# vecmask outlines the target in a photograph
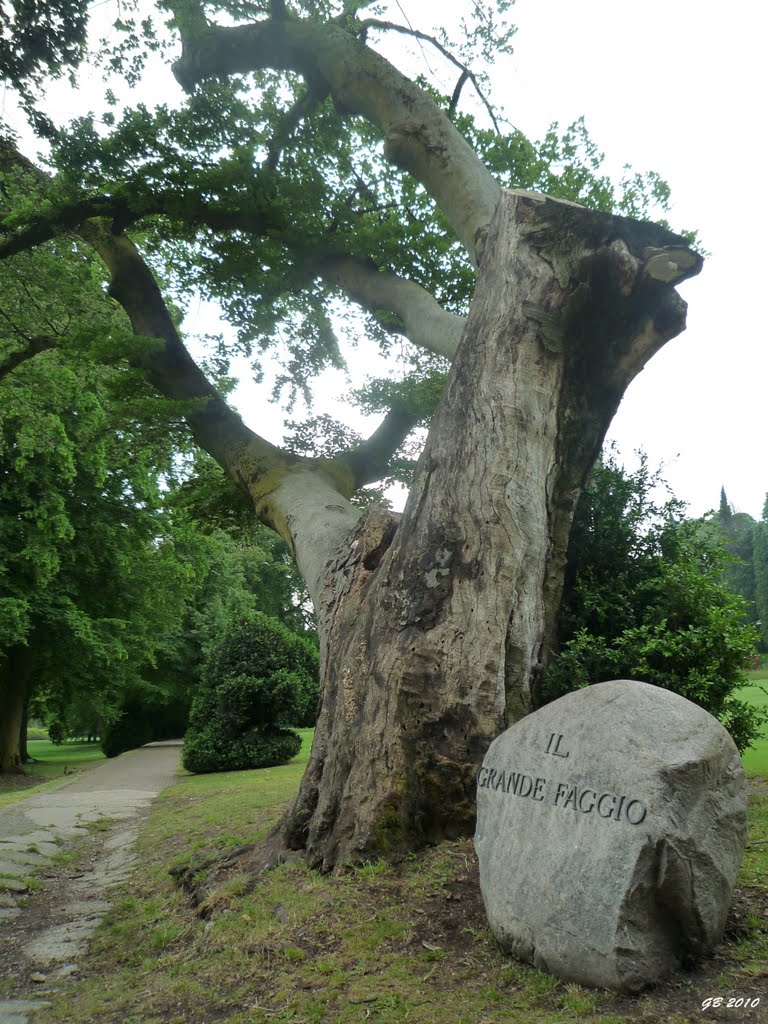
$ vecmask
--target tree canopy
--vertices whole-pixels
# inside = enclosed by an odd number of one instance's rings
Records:
[[[533,143],[497,117],[485,98],[489,61],[508,50],[513,33],[506,3],[476,5],[456,20],[462,41],[449,49],[446,30],[423,33],[383,17],[367,16],[371,4],[128,3],[101,61],[107,78],[101,108],[52,133],[53,176],[39,184],[47,197],[19,195],[4,220],[4,255],[90,221],[141,234],[141,250],[163,274],[177,303],[199,294],[219,303],[237,338],[214,351],[221,358],[238,351],[256,359],[269,349],[283,365],[275,387],[287,399],[309,395],[313,380],[326,367],[343,365],[343,340],[356,342],[361,331],[393,360],[390,377],[370,380],[353,396],[365,412],[387,416],[381,430],[366,444],[314,421],[346,490],[381,477],[402,459],[404,438],[433,412],[462,329],[474,286],[475,227],[463,222],[471,208],[463,187],[489,212],[496,204],[499,186],[528,189],[639,218],[665,206],[669,189],[655,174],[630,174],[617,186],[602,171],[602,155],[581,122]],[[411,84],[371,48],[394,38],[411,37],[449,68],[455,86],[444,95],[437,86]],[[123,83],[139,81],[154,53],[169,51],[180,37],[184,48],[172,71],[187,95],[184,103],[125,104]],[[409,132],[400,128],[401,104],[416,103],[455,156],[461,176],[428,173],[428,140],[408,145]],[[113,296],[122,302],[115,261],[121,249],[120,272],[137,284],[138,254],[112,241]],[[254,455],[287,467],[294,463],[290,454],[262,445]],[[147,357],[151,378],[167,393],[169,367]],[[365,61],[353,86],[340,72],[353,53]],[[403,96],[396,101],[375,84],[386,73]],[[205,383],[188,379],[184,394],[208,395]]]

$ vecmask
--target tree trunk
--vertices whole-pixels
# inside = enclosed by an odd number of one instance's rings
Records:
[[[299,849],[324,870],[381,855],[397,856],[426,843],[471,832],[474,824],[476,769],[492,739],[508,724],[532,710],[556,626],[568,537],[576,501],[626,386],[655,351],[684,327],[686,307],[671,285],[698,271],[701,262],[679,238],[659,228],[520,193],[505,193],[486,239],[471,313],[400,524],[391,514],[375,511],[362,518],[328,569],[317,607],[321,643],[322,701],[311,758],[294,805],[273,837],[271,855]]]
[[[20,762],[22,766],[30,761],[30,757],[27,742],[28,720],[28,712],[31,694],[27,692],[23,703],[22,714],[19,731],[19,754]]]
[[[5,656],[0,663],[0,773],[22,773],[23,767],[20,750],[20,733],[26,694],[32,668],[32,649],[25,645],[17,645],[5,651]]]

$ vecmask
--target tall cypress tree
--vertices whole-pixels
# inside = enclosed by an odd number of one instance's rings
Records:
[[[719,521],[723,527],[726,527],[732,516],[732,510],[727,498],[726,492],[724,486],[721,486],[720,501],[718,513],[718,517]]]
[[[761,636],[761,645],[764,650],[768,650],[768,494],[763,509],[761,521],[754,527],[753,542],[753,563],[755,590],[755,609]]]
[[[733,559],[723,570],[723,581],[733,592],[742,596],[747,603],[747,613],[751,622],[757,621],[755,573],[753,558],[753,548],[756,529],[758,525],[752,517],[745,513],[735,511],[728,500],[725,488],[721,487],[719,508],[715,519],[722,531],[725,549]]]

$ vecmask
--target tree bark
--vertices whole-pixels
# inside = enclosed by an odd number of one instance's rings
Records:
[[[699,270],[702,261],[679,238],[659,228],[524,194],[505,193],[490,229],[467,327],[417,472],[402,522],[379,510],[359,520],[314,590],[321,642],[322,699],[312,755],[296,801],[272,839],[271,856],[299,849],[324,870],[382,855],[398,856],[423,844],[473,830],[476,769],[492,739],[508,724],[532,710],[554,635],[568,537],[576,501],[625,388],[654,352],[684,328],[686,307],[672,285]]]
[[[482,189],[459,233],[478,260],[477,291],[402,521],[378,510],[363,516],[347,499],[372,465],[380,465],[407,427],[407,417],[396,414],[365,444],[332,460],[307,460],[281,451],[250,431],[215,392],[183,348],[153,277],[130,241],[89,223],[79,231],[102,255],[112,275],[111,293],[127,311],[136,334],[162,341],[135,360],[163,394],[191,403],[187,416],[194,437],[251,496],[259,516],[290,542],[318,612],[323,692],[313,751],[297,799],[271,840],[268,858],[299,850],[325,869],[385,854],[396,856],[445,836],[469,833],[474,825],[475,770],[490,742],[505,725],[533,709],[554,633],[568,536],[575,504],[622,394],[650,357],[685,325],[685,307],[673,286],[700,269],[701,261],[680,238],[660,228],[523,193],[503,193],[488,226],[494,190]],[[329,48],[321,62],[336,97],[358,96],[351,73],[336,81]],[[439,172],[443,200],[451,199],[450,166],[467,154],[445,143],[452,156]],[[426,161],[430,133],[445,128],[438,119],[413,145]],[[186,70],[207,78],[216,62],[196,65],[186,44]],[[246,67],[254,37],[246,32],[237,55]],[[382,111],[392,97],[392,78],[382,75]],[[216,61],[228,54],[224,34],[216,37]],[[260,41],[257,51],[266,64],[271,53]]]
[[[31,647],[19,644],[9,648],[0,662],[0,773],[23,773],[23,766],[20,750],[20,733],[25,700],[32,669],[32,652]]]
[[[19,756],[22,767],[29,762],[30,758],[27,739],[28,723],[28,713],[30,698],[30,694],[27,690],[23,704],[22,713],[19,731]]]
[[[402,331],[411,343],[451,360],[454,356],[466,324],[466,318],[444,310],[429,292],[414,282],[403,279],[394,274],[380,271],[373,263],[348,256],[338,256],[320,261],[316,269],[326,280],[341,287],[348,296],[373,313],[380,311],[397,315]]]

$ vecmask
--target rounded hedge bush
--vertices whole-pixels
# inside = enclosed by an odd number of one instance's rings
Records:
[[[212,649],[202,673],[201,686],[193,702],[183,753],[183,765],[187,770],[198,773],[267,767],[285,763],[298,753],[302,740],[288,727],[309,727],[315,724],[318,695],[318,652],[310,642],[287,629],[280,621],[260,613],[254,613],[249,617],[233,625]]]

